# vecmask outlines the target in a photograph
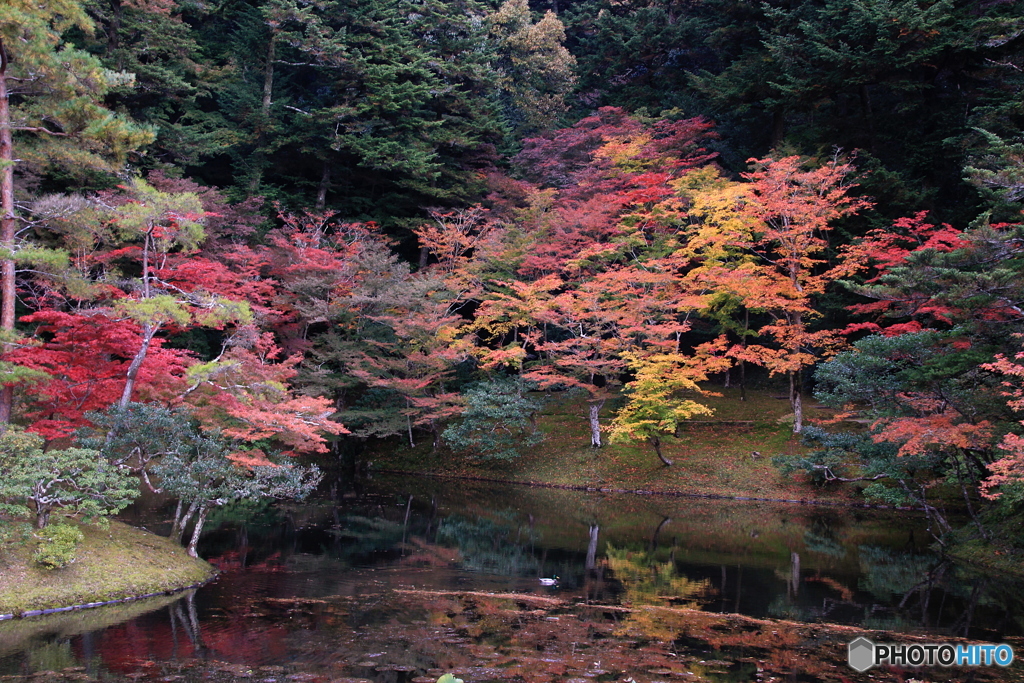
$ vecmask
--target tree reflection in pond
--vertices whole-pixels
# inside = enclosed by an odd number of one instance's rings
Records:
[[[541,562],[534,555],[537,537],[533,529],[515,522],[513,513],[509,511],[497,512],[490,518],[477,517],[472,519],[458,514],[447,517],[438,526],[436,537],[438,543],[452,547],[461,557],[464,568],[476,571],[487,571],[509,576],[539,576]]]
[[[70,653],[89,676],[218,682],[246,678],[253,683],[338,683],[352,678],[387,683],[430,683],[447,670],[461,669],[468,683],[565,683],[571,679],[638,682],[768,680],[773,676],[802,681],[868,680],[845,667],[842,649],[859,626],[885,627],[889,632],[925,630],[928,638],[961,634],[991,642],[1024,634],[1021,581],[971,573],[930,555],[920,519],[912,514],[789,505],[587,493],[460,482],[377,477],[371,492],[335,490],[330,496],[301,505],[226,513],[200,549],[223,569],[220,579],[185,600],[142,616],[140,605],[120,619],[90,621],[101,609],[63,616],[80,626],[52,628],[42,619],[36,632],[13,634],[33,621],[0,622],[0,674],[27,676]],[[766,615],[846,626],[762,620]],[[558,586],[542,586],[538,578],[559,575]]]
[[[803,683],[846,683],[852,681],[909,681],[912,672],[880,668],[859,676],[845,665],[846,644],[857,635],[906,641],[899,635],[867,632],[857,629],[725,615],[661,605],[597,606],[543,595],[404,589],[309,599],[257,598],[229,613],[194,620],[196,602],[186,599],[151,614],[140,623],[117,625],[90,637],[88,656],[84,636],[60,643],[38,644],[24,654],[26,665],[5,681],[35,683],[111,682],[166,683],[430,683],[443,673],[451,673],[471,683],[549,683],[579,681],[654,683],[677,680],[705,683],[796,681]],[[653,569],[670,583],[679,579],[642,551],[624,552],[628,566],[645,576]],[[1006,670],[974,670],[969,677],[976,683],[1021,680],[1021,668]],[[928,681],[964,681],[964,669],[929,669]],[[44,666],[50,673],[29,677],[30,666]],[[163,634],[165,638],[139,637],[143,625],[147,635]]]
[[[247,555],[254,564],[276,553],[287,566],[312,573],[311,583],[327,582],[315,593],[325,592],[347,568],[403,566],[436,572],[419,575],[414,583],[442,588],[484,586],[489,590],[534,590],[540,577],[559,576],[559,585],[546,590],[594,602],[615,602],[624,588],[607,560],[609,547],[637,552],[645,548],[658,563],[673,562],[676,575],[711,586],[701,606],[708,610],[894,628],[951,629],[977,637],[996,628],[1007,633],[1022,633],[1021,581],[987,581],[983,593],[971,596],[979,582],[962,571],[937,573],[939,558],[929,551],[924,517],[901,511],[896,525],[891,512],[752,503],[595,494],[461,482],[454,490],[450,482],[376,476],[376,491],[334,496],[318,503],[289,507],[285,519],[256,526],[230,525],[210,535],[206,551],[223,561]]]
[[[665,640],[674,638],[675,633],[665,630],[664,623],[656,613],[638,608],[645,606],[678,606],[698,609],[717,593],[708,579],[692,580],[680,573],[673,560],[659,561],[651,550],[632,550],[615,547],[609,543],[607,549],[607,564],[614,576],[625,588],[621,598],[623,605],[633,608],[627,615],[623,624],[624,632],[638,630],[650,637]]]

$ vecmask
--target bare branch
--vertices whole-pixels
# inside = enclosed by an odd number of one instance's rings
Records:
[[[60,137],[68,137],[67,133],[52,131],[44,127],[16,126],[12,126],[12,130],[40,133]]]
[[[855,482],[860,481],[874,481],[879,479],[888,478],[892,475],[884,473],[869,477],[865,476],[861,477],[841,477],[833,473],[832,466],[813,464],[810,468],[817,470],[823,471],[827,481]]]

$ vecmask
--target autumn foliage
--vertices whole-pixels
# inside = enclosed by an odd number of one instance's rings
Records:
[[[289,283],[328,271],[336,281],[345,271],[337,267],[352,248],[320,251],[313,218],[284,217],[285,228],[258,251],[236,244],[203,253],[205,216],[195,193],[163,192],[141,182],[104,197],[106,211],[97,205],[84,206],[68,223],[77,225],[78,247],[68,272],[39,274],[24,283],[40,310],[20,318],[34,332],[5,355],[5,360],[38,372],[26,395],[24,416],[31,429],[49,439],[69,437],[88,423],[87,413],[130,401],[190,406],[203,426],[241,444],[274,442],[289,452],[325,452],[324,434],[339,435],[346,430],[330,418],[334,411],[329,399],[299,395],[289,386],[302,357],[283,355],[273,333],[259,330],[253,319],[285,331],[298,315],[286,305]],[[221,348],[210,361],[168,341],[189,334],[218,340]],[[329,288],[344,294],[344,283],[331,281]]]
[[[400,438],[414,448],[424,433],[436,450],[469,449],[480,443],[508,458],[503,429],[542,439],[533,422],[537,404],[525,389],[582,397],[593,448],[611,441],[646,442],[665,465],[673,464],[665,451],[682,423],[711,411],[701,403],[711,380],[753,367],[788,382],[794,433],[804,429],[803,394],[816,367],[820,399],[870,416],[870,438],[908,462],[928,461],[933,482],[950,470],[988,497],[1021,478],[1024,447],[1007,412],[1021,408],[1019,390],[998,411],[978,406],[1024,372],[998,340],[997,326],[1018,323],[1024,294],[1014,264],[1022,243],[1016,226],[980,224],[960,230],[919,213],[841,241],[834,228],[873,206],[854,181],[856,156],[821,158],[776,155],[749,159],[749,171],[730,179],[716,163],[712,123],[699,118],[646,118],[606,106],[566,128],[528,137],[513,162],[513,177],[488,169],[486,196],[460,207],[425,207],[408,234],[419,262],[410,265],[375,223],[348,220],[333,210],[276,213],[271,225],[260,221],[252,201],[231,205],[214,190],[161,175],[71,202],[52,200],[41,219],[60,248],[36,250],[18,285],[29,309],[19,320],[23,334],[2,359],[18,372],[19,420],[46,439],[74,439],[101,412],[143,402],[187,416],[202,438],[221,440],[233,465],[256,472],[279,466],[277,455],[323,455],[342,439]],[[830,480],[900,478],[906,470],[848,472],[830,463]],[[852,323],[829,324],[841,295]],[[515,387],[491,396],[486,387]],[[964,390],[968,375],[979,388]]]

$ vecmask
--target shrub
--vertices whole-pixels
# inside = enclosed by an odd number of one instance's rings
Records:
[[[37,530],[46,527],[51,513],[57,509],[62,508],[83,514],[87,519],[115,514],[125,508],[138,496],[137,480],[128,470],[106,460],[98,450],[78,448],[45,450],[44,439],[37,434],[27,432],[11,426],[0,438],[0,512],[18,515],[35,514]]]
[[[482,459],[510,460],[519,456],[522,449],[527,449],[543,441],[543,435],[536,430],[535,416],[542,406],[542,400],[527,395],[533,385],[515,378],[496,378],[467,387],[464,393],[467,406],[460,422],[445,429],[442,436],[453,449],[472,451]]]
[[[65,567],[75,561],[75,556],[78,545],[84,539],[84,535],[80,529],[75,526],[64,523],[58,523],[47,527],[36,534],[42,539],[34,555],[35,562],[49,569],[57,569]]]

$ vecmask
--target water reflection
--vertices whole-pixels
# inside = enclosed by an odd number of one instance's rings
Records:
[[[126,675],[150,668],[166,677],[171,662],[215,662],[224,675],[241,676],[244,668],[301,663],[304,672],[319,666],[332,677],[353,676],[400,683],[449,666],[481,666],[478,657],[504,656],[501,643],[527,637],[513,624],[529,621],[543,650],[549,623],[537,610],[560,604],[552,618],[596,621],[587,628],[619,638],[607,647],[628,649],[630,640],[674,642],[679,646],[713,648],[700,656],[713,661],[715,644],[694,645],[680,636],[680,622],[640,608],[696,607],[707,612],[851,624],[896,631],[933,631],[993,641],[1024,633],[1021,581],[979,575],[941,561],[928,551],[923,518],[875,511],[615,495],[380,477],[359,494],[337,488],[331,496],[302,506],[226,508],[208,522],[212,531],[199,550],[224,572],[216,582],[167,605],[151,604],[151,612],[89,623],[90,612],[64,617],[83,620],[76,626],[50,627],[44,620],[0,623],[0,675],[84,668]],[[451,591],[523,594],[515,621],[499,606],[453,598]],[[741,662],[715,680],[747,680],[758,665]],[[492,625],[507,617],[513,631],[487,636]],[[542,586],[539,578],[559,576],[558,586]],[[582,613],[594,604],[610,606],[604,611]],[[574,646],[559,657],[575,658]]]

